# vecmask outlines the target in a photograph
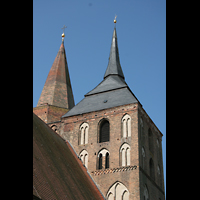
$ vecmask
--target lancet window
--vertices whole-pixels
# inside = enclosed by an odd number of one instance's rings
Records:
[[[125,185],[122,183],[117,181],[117,182],[112,185],[108,191],[106,196],[108,200],[129,200],[129,192]]]
[[[88,152],[86,150],[82,150],[79,156],[81,159],[83,163],[87,168],[88,166]]]
[[[145,162],[145,150],[143,146],[142,148],[142,164],[141,165],[144,170]]]
[[[121,146],[120,151],[120,152],[121,160],[120,158],[121,162],[121,166],[130,166],[130,146],[126,143],[125,143]]]
[[[104,169],[109,168],[109,160],[110,154],[108,150],[106,149],[102,149],[98,154],[98,169]]]
[[[88,123],[83,123],[80,127],[80,145],[87,144],[88,144],[88,135],[89,127]]]
[[[144,193],[143,194],[144,200],[149,200],[149,195],[148,190],[146,184],[144,188]]]
[[[131,118],[127,113],[122,119],[122,137],[131,137]]]

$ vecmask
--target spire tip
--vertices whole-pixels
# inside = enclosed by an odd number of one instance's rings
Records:
[[[115,15],[114,23],[118,22],[117,21],[116,19],[117,15]]]
[[[63,29],[62,37],[62,41],[64,41],[65,34],[64,33],[65,28],[66,28],[68,27],[64,25],[63,28],[60,29]]]

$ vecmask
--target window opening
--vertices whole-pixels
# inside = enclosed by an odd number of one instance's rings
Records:
[[[101,123],[100,128],[100,134],[99,141],[100,143],[109,141],[110,137],[109,122],[106,120],[105,120]]]

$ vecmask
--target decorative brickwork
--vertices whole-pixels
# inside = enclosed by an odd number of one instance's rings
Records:
[[[135,164],[134,166],[130,166],[124,167],[106,169],[93,171],[90,173],[95,176],[98,175],[106,174],[111,173],[122,172],[131,170],[136,169],[137,169],[137,167]]]
[[[41,119],[46,123],[49,123],[59,121],[61,120],[61,116],[65,114],[68,110],[69,109],[60,107],[47,104],[45,105],[44,105],[33,108],[33,112]]]

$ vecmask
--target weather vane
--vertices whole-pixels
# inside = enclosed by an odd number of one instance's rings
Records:
[[[64,33],[65,28],[66,28],[68,27],[64,25],[63,28],[60,29],[63,29],[62,37],[62,41],[64,41],[65,34]]]
[[[116,23],[117,22],[116,17],[117,19],[117,15],[115,15],[114,23]]]

